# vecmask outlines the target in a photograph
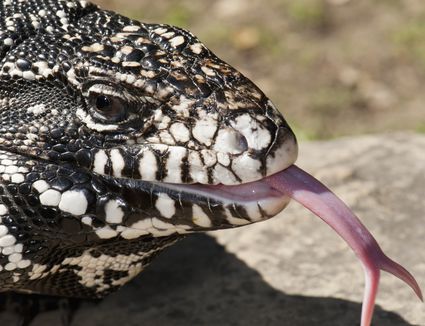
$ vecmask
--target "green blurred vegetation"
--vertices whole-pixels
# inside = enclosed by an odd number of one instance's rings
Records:
[[[408,22],[393,33],[393,39],[399,50],[402,55],[407,56],[417,61],[418,64],[425,70],[425,17],[420,17]]]
[[[425,1],[381,0],[270,0],[254,0],[250,1],[240,0],[158,0],[154,2],[147,0],[100,0],[95,2],[105,7],[142,21],[167,23],[189,29],[220,57],[240,70],[256,83],[273,101],[293,127],[300,139],[320,139],[361,133],[390,132],[401,130],[425,132],[425,93],[423,89],[425,82]]]
[[[302,27],[317,28],[321,28],[325,26],[328,22],[327,17],[327,12],[325,6],[325,2],[318,0],[301,0],[297,1],[286,1],[285,4],[286,10],[291,20],[297,24]]]
[[[170,7],[167,11],[164,16],[164,20],[169,24],[178,26],[184,28],[188,28],[190,24],[190,20],[192,16],[192,15],[188,9],[179,5],[175,4],[174,5]]]

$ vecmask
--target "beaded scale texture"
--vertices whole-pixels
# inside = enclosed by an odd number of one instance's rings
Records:
[[[295,137],[283,118],[264,94],[250,81],[233,68],[219,59],[188,31],[168,25],[140,23],[83,1],[29,0],[3,0],[0,9],[0,290],[28,292],[74,297],[101,297],[117,289],[139,273],[157,253],[188,233],[240,226],[269,218],[284,208],[288,200],[249,200],[233,195],[224,196],[221,185],[239,185],[258,180],[284,169],[295,161],[297,150]]]

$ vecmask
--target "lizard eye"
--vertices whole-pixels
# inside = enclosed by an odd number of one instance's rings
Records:
[[[91,93],[90,96],[90,100],[93,111],[93,115],[97,118],[106,122],[119,122],[125,120],[128,116],[127,103],[123,99],[114,96],[101,94]]]
[[[99,95],[96,100],[96,107],[99,111],[103,111],[109,109],[111,105],[111,101],[108,97],[103,95]]]

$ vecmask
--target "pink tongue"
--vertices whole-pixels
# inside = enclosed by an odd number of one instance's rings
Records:
[[[402,280],[410,286],[421,300],[423,300],[421,291],[416,281],[410,273],[400,265],[393,261],[384,254],[375,239],[361,222],[339,198],[320,182],[310,175],[293,164],[292,166],[283,171],[265,179],[272,187],[282,192],[300,203],[323,220],[335,230],[347,243],[353,250],[360,260],[364,269],[366,278],[365,289],[362,311],[361,326],[369,326],[371,322],[380,275],[380,270],[387,271]]]

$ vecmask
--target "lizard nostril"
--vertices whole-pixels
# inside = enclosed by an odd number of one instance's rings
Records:
[[[228,128],[222,129],[218,132],[215,143],[214,148],[216,151],[233,154],[239,154],[244,152],[248,150],[248,142],[245,136],[239,132],[234,129]]]
[[[240,133],[238,132],[236,132],[235,137],[235,141],[237,141],[237,147],[242,151],[240,152],[244,152],[248,150],[248,142],[246,137]]]

